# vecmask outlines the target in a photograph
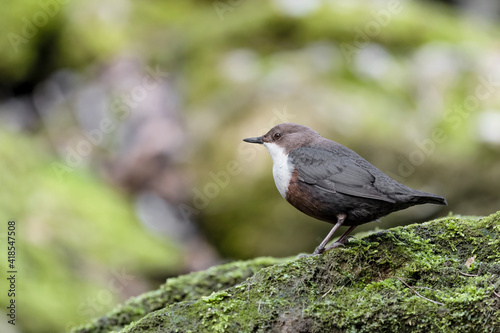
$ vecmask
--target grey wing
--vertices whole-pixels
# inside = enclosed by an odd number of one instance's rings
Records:
[[[299,173],[299,180],[327,192],[336,193],[336,192],[353,196],[378,200],[395,203],[395,201],[378,191],[374,185],[376,177],[364,168],[353,161],[326,150],[309,147],[303,147],[290,152],[289,157],[291,161]]]

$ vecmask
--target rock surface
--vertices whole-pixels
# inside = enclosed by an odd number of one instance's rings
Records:
[[[500,212],[483,218],[448,217],[424,223],[395,228],[349,242],[345,247],[329,251],[323,255],[279,260],[264,258],[222,265],[205,271],[170,279],[158,290],[129,301],[109,314],[73,332],[107,332],[113,330],[125,333],[140,332],[461,332],[498,332],[500,327]]]

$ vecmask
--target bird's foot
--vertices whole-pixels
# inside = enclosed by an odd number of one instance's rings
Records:
[[[313,253],[311,254],[314,255],[319,255],[323,253],[324,251],[325,253],[325,248],[323,247],[317,247]]]
[[[297,256],[297,258],[302,258],[314,256],[318,256],[322,254],[325,250],[325,248],[323,248],[317,247],[314,252],[310,254],[306,254],[304,253]]]
[[[329,246],[325,248],[327,249],[323,250],[326,251],[342,246],[346,246],[345,245],[348,241],[350,238],[354,238],[351,236],[347,236],[343,239],[340,239]]]
[[[316,255],[320,255],[326,251],[342,246],[344,246],[351,237],[352,239],[352,236],[348,236],[341,240],[340,239],[329,246],[325,248],[326,247],[317,247],[313,253],[309,256]],[[304,257],[308,255],[306,255],[302,255],[298,257]]]
[[[339,247],[344,246],[345,244],[341,242],[334,242],[333,244],[327,247],[326,247],[325,251],[326,251]]]
[[[310,256],[317,256],[322,254],[326,251],[340,246],[344,246],[344,243],[340,242],[337,241],[331,245],[325,248],[326,247],[317,247],[315,250],[312,254],[301,254],[297,257],[299,258],[302,258]]]

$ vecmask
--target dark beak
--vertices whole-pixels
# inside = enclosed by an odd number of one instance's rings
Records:
[[[262,144],[265,142],[262,139],[262,135],[261,137],[247,138],[242,141],[244,141],[250,143]]]

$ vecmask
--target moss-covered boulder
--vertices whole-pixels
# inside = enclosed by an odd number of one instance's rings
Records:
[[[73,332],[86,333],[107,332],[115,330],[119,330],[133,321],[138,320],[150,313],[176,303],[193,301],[218,291],[226,289],[244,281],[261,269],[276,264],[281,263],[286,261],[286,259],[264,258],[258,258],[250,261],[240,262],[234,262],[214,267],[207,270],[169,279],[157,290],[149,292],[128,301],[103,317],[96,320],[92,323],[88,325],[74,329]]]
[[[215,267],[209,270],[169,280],[159,289],[135,299],[104,317],[74,332],[104,332],[112,330],[123,332],[388,332],[497,332],[500,327],[500,211],[490,216],[478,219],[474,218],[450,217],[388,230],[357,240],[352,240],[344,247],[329,251],[322,255],[287,260],[276,264],[270,259],[258,259]]]

